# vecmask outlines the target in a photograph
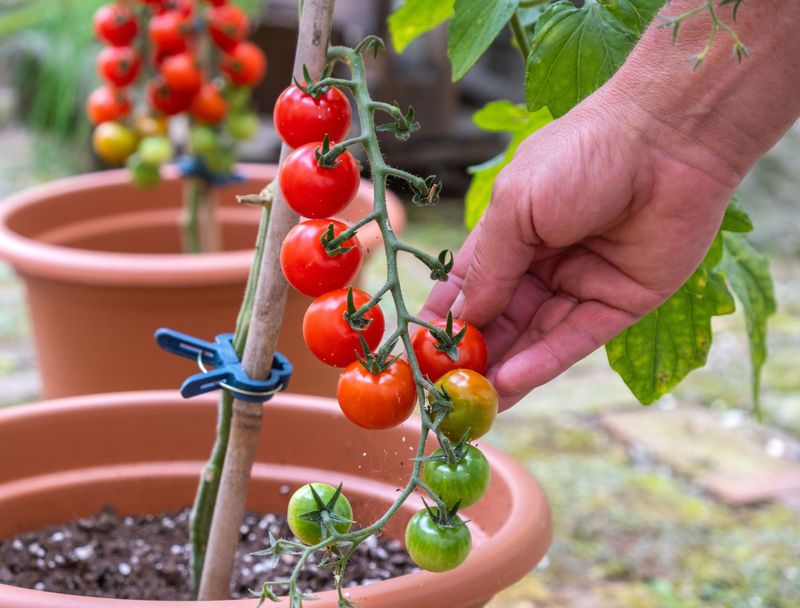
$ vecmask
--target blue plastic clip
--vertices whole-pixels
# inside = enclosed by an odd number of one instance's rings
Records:
[[[183,176],[188,177],[195,177],[203,179],[212,185],[220,187],[239,182],[244,181],[244,176],[233,172],[226,174],[220,174],[212,172],[204,162],[198,157],[187,155],[183,155],[177,158],[176,163]]]
[[[197,361],[202,372],[191,376],[184,381],[180,389],[181,395],[186,398],[223,388],[231,391],[240,400],[262,403],[272,398],[276,392],[286,389],[292,373],[292,365],[286,357],[279,353],[275,353],[270,374],[266,380],[258,381],[249,378],[232,344],[233,334],[220,334],[216,336],[214,344],[170,329],[162,328],[156,331],[155,338],[160,347],[170,353]],[[214,370],[206,370],[205,365],[213,366]]]

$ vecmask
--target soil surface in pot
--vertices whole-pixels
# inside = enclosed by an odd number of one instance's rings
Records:
[[[110,510],[69,523],[45,528],[0,541],[0,583],[60,593],[127,599],[190,600],[188,525],[190,512],[186,511],[142,516],[120,517]],[[271,557],[250,555],[266,547],[269,531],[277,538],[291,538],[285,517],[272,514],[261,516],[248,512],[243,521],[231,594],[233,598],[253,597],[248,589],[260,589],[264,581],[288,577],[296,559],[283,555],[273,570]],[[374,537],[362,543],[351,560],[345,578],[347,586],[370,583],[402,575],[417,570],[400,542]],[[332,575],[330,568],[318,569],[310,565],[299,578],[301,588],[310,593],[333,588]],[[311,564],[322,557],[314,555]]]

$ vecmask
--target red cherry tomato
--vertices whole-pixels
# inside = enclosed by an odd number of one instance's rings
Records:
[[[201,88],[203,84],[203,73],[199,66],[195,57],[192,53],[184,52],[165,57],[160,67],[160,72],[164,82],[174,90],[191,95],[196,94]]]
[[[472,370],[482,374],[486,371],[487,359],[487,347],[481,332],[472,325],[461,320],[453,319],[452,334],[457,335],[466,326],[466,332],[457,346],[457,360],[453,360],[449,355],[437,348],[439,342],[427,328],[421,327],[413,334],[412,345],[422,374],[434,382],[449,371],[460,368]],[[440,319],[432,322],[433,325],[444,330],[447,324],[446,319]]]
[[[152,108],[168,116],[171,116],[188,110],[192,102],[192,96],[175,90],[165,83],[161,77],[157,76],[148,83],[146,92],[148,101]]]
[[[221,62],[221,69],[233,84],[240,86],[252,87],[262,79],[267,70],[267,60],[265,55],[259,47],[248,41],[238,43],[230,53],[223,55]]]
[[[395,427],[407,419],[414,410],[417,394],[412,371],[406,362],[398,359],[381,372],[373,375],[360,361],[356,361],[347,366],[340,375],[337,388],[337,399],[344,414],[354,424],[367,429],[385,429]]]
[[[218,122],[224,118],[228,108],[228,105],[221,93],[218,86],[212,83],[207,83],[202,86],[199,93],[194,98],[189,109],[191,116],[197,121],[208,124],[213,124]]]
[[[362,335],[371,351],[377,348],[383,335],[385,326],[383,314],[379,306],[374,307],[363,316],[371,322],[361,331],[354,330],[344,316],[348,308],[347,303],[348,289],[340,289],[326,293],[314,300],[306,312],[303,323],[303,336],[306,344],[315,356],[326,364],[337,367],[345,367],[357,359],[357,353],[364,352],[358,335]],[[359,289],[353,289],[353,299],[356,309],[368,302],[371,296]]]
[[[214,6],[221,6],[227,3],[227,0],[206,0],[208,3]]]
[[[114,88],[110,86],[102,86],[91,93],[87,100],[86,106],[87,114],[91,122],[96,125],[105,122],[115,121],[125,116],[130,112],[132,105],[129,97],[123,90]]]
[[[342,141],[350,130],[352,119],[352,111],[349,101],[342,91],[335,87],[331,87],[316,100],[295,85],[291,85],[281,93],[276,102],[273,114],[276,130],[283,141],[294,148],[313,141],[321,141],[326,134],[334,142]]]
[[[290,284],[303,294],[316,297],[326,292],[348,286],[357,273],[362,263],[362,247],[356,236],[343,243],[341,248],[350,250],[330,256],[320,240],[333,224],[333,235],[337,236],[347,229],[347,224],[331,219],[317,219],[303,222],[294,227],[288,234],[282,245],[280,256],[283,272]]]
[[[192,17],[194,10],[194,0],[171,0],[167,3],[171,9],[177,11],[186,17]]]
[[[149,36],[158,53],[164,55],[174,54],[183,52],[187,47],[187,37],[191,28],[189,20],[180,12],[175,10],[170,10],[158,15],[154,15],[150,20],[148,27]]]
[[[95,13],[93,19],[94,32],[99,39],[113,46],[127,46],[132,42],[138,32],[138,26],[135,14],[129,7],[119,4],[108,4],[99,8]]]
[[[134,82],[140,73],[142,64],[140,55],[137,50],[132,47],[125,46],[123,47],[106,47],[102,49],[98,56],[97,63],[97,69],[102,78],[114,85],[118,87],[126,86]]]
[[[312,142],[298,148],[288,155],[279,173],[279,184],[287,204],[300,215],[310,218],[324,218],[338,213],[351,201],[357,192],[359,184],[359,171],[356,161],[349,152],[345,151],[337,159],[338,165],[330,168],[319,166],[314,152],[321,147],[321,142]]]
[[[215,44],[221,49],[228,52],[232,51],[236,45],[246,37],[249,29],[249,21],[245,12],[236,5],[224,4],[210,8],[207,13],[208,26],[211,37]]]

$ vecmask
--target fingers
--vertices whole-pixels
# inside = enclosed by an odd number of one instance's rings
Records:
[[[501,395],[501,407],[506,410],[533,389],[549,381],[614,337],[637,320],[637,316],[594,301],[579,303],[557,295],[542,306],[530,326],[519,338],[503,362],[495,366],[488,374]]]
[[[463,298],[463,309],[460,313],[461,318],[481,327],[501,314],[506,308],[517,289],[519,283],[531,264],[538,241],[533,233],[530,219],[528,194],[528,175],[512,171],[507,167],[496,179],[491,202],[481,224],[481,229],[477,234],[471,261],[465,275],[462,288]]]
[[[475,244],[482,227],[481,221],[469,235],[455,256],[454,265],[446,282],[436,282],[422,310],[419,315],[421,319],[428,321],[446,317],[448,312],[452,309],[454,302],[460,293],[464,279],[474,254]],[[459,315],[454,312],[454,317]]]

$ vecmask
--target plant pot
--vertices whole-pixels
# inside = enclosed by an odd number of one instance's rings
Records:
[[[277,174],[275,165],[238,165],[245,181],[219,191],[217,209],[223,233],[224,252],[193,255],[181,253],[179,223],[183,184],[175,167],[165,167],[163,182],[151,191],[133,187],[125,170],[107,171],[56,181],[12,196],[0,204],[0,255],[10,262],[24,281],[45,398],[114,391],[177,387],[192,371],[191,364],[159,351],[152,336],[156,329],[165,326],[211,341],[216,334],[233,331],[252,260],[260,210],[235,203],[235,194],[257,193]],[[293,391],[330,396],[334,394],[338,371],[317,361],[306,348],[301,337],[302,318],[310,299],[291,289],[278,348],[295,363]],[[372,184],[364,180],[356,198],[341,216],[353,221],[372,209]],[[373,223],[358,232],[366,249],[381,246],[380,232]],[[405,217],[398,198],[388,196],[391,219],[396,230],[402,229]]]
[[[184,402],[174,391],[149,391],[78,397],[15,407],[0,412],[0,462],[12,464],[0,468],[0,538],[89,515],[110,504],[122,515],[156,513],[181,509],[192,502],[197,479],[212,444],[216,413],[215,400],[210,395]],[[265,405],[262,438],[253,471],[247,508],[259,512],[285,512],[290,492],[308,481],[342,482],[358,522],[371,522],[393,502],[397,488],[406,483],[421,427],[415,419],[387,431],[365,431],[349,423],[330,399],[281,394]],[[484,605],[495,593],[527,574],[541,559],[551,543],[551,526],[548,502],[535,480],[518,464],[494,448],[480,442],[493,470],[489,492],[473,507],[463,510],[473,534],[474,549],[463,566],[443,574],[421,572],[351,589],[351,599],[364,608],[417,608],[422,607],[473,608]],[[114,600],[71,596],[0,585],[0,606],[6,608],[151,608],[168,606],[230,608],[255,605],[252,599],[202,603]],[[385,529],[388,536],[401,539],[407,519],[423,504],[415,494]],[[338,605],[335,592],[321,592],[315,608],[332,608]]]

